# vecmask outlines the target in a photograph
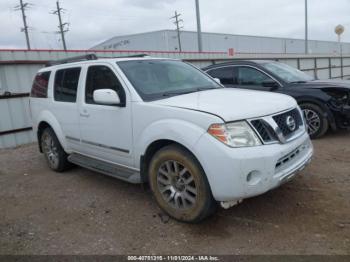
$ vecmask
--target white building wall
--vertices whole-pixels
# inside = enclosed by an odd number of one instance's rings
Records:
[[[164,51],[168,49],[167,44],[167,31],[158,31],[156,32],[146,33],[140,34],[123,36],[115,37],[99,44],[91,49],[102,50],[141,50],[150,51],[155,50]]]
[[[222,51],[226,52],[230,48],[234,48],[235,52],[242,53],[284,53],[291,54],[304,53],[305,45],[303,39],[294,39],[266,37],[211,33],[203,33],[203,51]],[[91,48],[97,50],[128,50],[179,51],[178,39],[176,31],[172,30],[162,30],[153,32],[115,37]],[[319,41],[311,40],[309,43],[309,52],[313,54],[329,54],[340,53],[340,46],[337,42],[325,41]],[[198,51],[197,40],[197,36],[196,32],[186,31],[182,31],[181,35],[182,51]],[[342,43],[343,53],[350,53],[350,43]]]

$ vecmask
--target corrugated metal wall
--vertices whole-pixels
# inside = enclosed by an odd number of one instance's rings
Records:
[[[23,50],[0,50],[0,148],[14,147],[20,145],[32,142],[36,139],[31,130],[26,129],[31,126],[31,119],[29,109],[28,94],[30,90],[35,73],[49,60],[64,58],[83,54],[92,53],[92,51],[71,51],[67,52],[48,50],[27,51]],[[183,53],[151,51],[153,52],[139,51],[93,51],[100,56],[107,57],[131,55],[143,53],[148,53],[152,56],[157,57],[166,57],[183,59],[192,63],[198,67],[204,67],[211,64],[223,62],[235,59],[275,59],[300,69],[313,76],[323,79],[334,78],[334,79],[341,78],[343,72],[344,78],[350,78],[350,56],[344,57],[342,62],[338,56],[332,55],[320,55],[316,56],[308,55],[262,54],[248,54],[236,53],[233,57],[224,52],[208,52],[204,53],[190,52]],[[343,70],[340,68],[343,62]],[[6,93],[10,91],[11,95]]]

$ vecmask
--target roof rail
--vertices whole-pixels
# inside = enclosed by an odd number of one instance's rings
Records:
[[[50,61],[46,63],[45,67],[52,66],[62,64],[77,62],[84,61],[92,60],[96,60],[99,58],[94,54],[86,54],[88,55],[78,56],[72,57],[63,59]]]
[[[111,57],[105,56],[107,57],[97,56],[100,58],[134,58],[143,57],[147,57],[150,55],[146,54],[136,54],[134,55],[117,56],[109,56]]]

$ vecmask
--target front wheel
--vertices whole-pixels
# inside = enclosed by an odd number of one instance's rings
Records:
[[[184,222],[196,223],[208,216],[215,210],[216,203],[212,196],[208,181],[204,172],[200,165],[193,155],[183,148],[176,145],[170,145],[159,150],[154,156],[151,161],[149,169],[149,180],[151,189],[158,204],[166,213],[177,220]]]
[[[328,120],[324,115],[324,111],[318,106],[313,104],[307,103],[303,104],[301,104],[300,107],[302,109],[308,129],[308,132],[310,136],[310,138],[314,139],[322,137],[328,130],[329,129],[329,125]]]

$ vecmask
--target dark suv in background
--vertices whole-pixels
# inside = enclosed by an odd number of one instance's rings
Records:
[[[281,93],[289,95],[295,98],[303,111],[308,125],[308,131],[311,138],[318,138],[322,136],[329,130],[346,129],[350,129],[350,81],[332,80],[316,80],[303,72],[288,65],[273,61],[265,61],[261,60],[247,61],[237,60],[231,62],[213,65],[202,69],[214,78],[220,79],[221,83],[226,87],[250,89],[264,91],[269,91]]]

